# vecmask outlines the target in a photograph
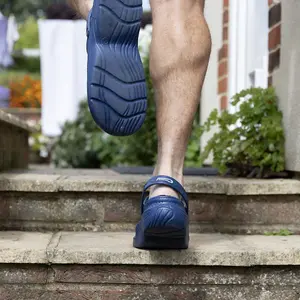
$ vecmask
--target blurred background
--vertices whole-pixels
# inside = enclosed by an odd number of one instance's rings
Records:
[[[156,138],[154,92],[149,72],[149,50],[152,33],[152,18],[148,0],[143,0],[144,12],[139,39],[139,49],[143,61],[147,82],[149,107],[145,123],[139,132],[127,138],[109,136],[98,128],[93,121],[88,110],[86,98],[87,59],[86,48],[86,21],[80,19],[76,13],[67,5],[65,0],[0,0],[0,110],[13,114],[26,121],[37,129],[29,137],[31,163],[40,163],[62,168],[93,168],[147,166],[153,166],[156,158]],[[286,142],[285,149],[288,169],[300,171],[299,154],[299,104],[298,97],[299,93],[297,84],[299,59],[299,35],[298,17],[300,9],[299,1],[293,0],[288,3],[277,0],[215,0],[206,2],[205,14],[212,36],[212,51],[207,73],[202,92],[199,111],[196,116],[186,156],[186,167],[198,168],[202,166],[200,146],[204,149],[208,145],[215,145],[211,140],[218,128],[214,126],[205,131],[202,126],[213,111],[221,113],[227,111],[232,114],[238,113],[239,108],[232,104],[231,98],[245,89],[274,87],[278,96],[278,104],[283,113]],[[213,155],[205,159],[205,165],[210,165],[213,161]],[[218,151],[225,151],[222,146]]]
[[[138,143],[132,138],[127,139],[125,143],[123,138],[110,137],[96,127],[89,113],[86,101],[87,60],[86,47],[86,21],[81,19],[75,11],[69,7],[66,0],[14,0],[5,2],[0,0],[0,109],[24,120],[36,129],[29,139],[31,149],[30,162],[36,164],[51,164],[57,167],[86,168],[94,168],[135,165],[152,166],[155,159],[156,146],[154,106],[152,86],[148,77],[149,99],[150,104],[148,120],[136,138]],[[149,47],[151,39],[152,23],[149,1],[143,0],[144,12],[140,37],[140,50],[147,73]]]

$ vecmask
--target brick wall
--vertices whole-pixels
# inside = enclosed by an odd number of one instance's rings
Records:
[[[268,0],[269,4],[269,71],[269,75],[268,82],[270,87],[272,84],[273,74],[280,65],[281,32],[281,8],[282,10],[281,0]],[[219,52],[219,58],[218,81],[218,93],[220,101],[220,106],[222,110],[228,108],[228,72],[229,58],[228,54],[229,42],[229,36],[228,32],[229,24],[229,0],[223,0],[223,44]]]
[[[39,265],[1,264],[0,269],[0,300],[9,300],[97,300],[101,299],[106,300],[144,300],[161,299],[178,300],[182,299],[193,300],[207,300],[218,299],[227,300],[236,299],[251,300],[255,299],[290,300],[299,299],[299,278],[300,270],[299,266],[237,267],[160,266],[146,266],[94,265]]]
[[[0,172],[4,170],[15,169],[23,169],[27,168],[29,160],[29,148],[28,141],[29,133],[31,130],[27,124],[16,117],[6,113],[0,110]]]
[[[228,45],[229,11],[229,0],[223,0],[223,44],[220,50],[219,51],[219,56],[218,79],[218,93],[220,101],[220,106],[222,110],[227,108],[228,106],[228,93],[227,95],[228,89]]]
[[[269,75],[268,82],[270,87],[272,85],[273,73],[279,66],[280,64],[280,57],[281,35],[281,4],[280,0],[268,0],[269,2]]]

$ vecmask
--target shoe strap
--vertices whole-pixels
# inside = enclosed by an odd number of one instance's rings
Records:
[[[143,212],[143,207],[145,203],[146,202],[144,201],[148,199],[147,194],[147,192],[149,188],[155,185],[161,185],[166,186],[171,188],[175,191],[180,195],[180,200],[183,201],[185,207],[188,212],[188,197],[186,192],[182,185],[175,179],[171,177],[164,175],[158,175],[160,176],[155,176],[153,177],[145,184],[142,195],[142,210]]]

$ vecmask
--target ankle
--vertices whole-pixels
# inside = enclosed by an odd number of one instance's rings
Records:
[[[156,167],[153,174],[155,176],[159,176],[159,175],[163,176],[163,175],[171,177],[175,179],[181,184],[183,184],[183,170],[173,170],[170,168],[160,168]]]
[[[168,168],[160,168],[156,167],[153,174],[155,176],[168,176],[173,178],[183,185],[183,172],[181,171],[175,170],[171,170],[171,168],[167,169]],[[165,195],[174,197],[179,198],[179,197],[178,193],[171,188],[166,186],[158,185],[154,185],[150,190],[150,198],[152,198],[158,196]]]

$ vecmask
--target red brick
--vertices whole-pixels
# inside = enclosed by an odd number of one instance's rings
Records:
[[[218,94],[222,94],[227,92],[228,80],[227,78],[223,78],[222,80],[219,80],[218,87]]]
[[[229,20],[229,12],[227,8],[225,11],[224,9],[223,16],[223,25],[228,24]]]
[[[222,96],[220,100],[220,104],[221,110],[224,110],[228,108],[228,97],[226,96]]]
[[[140,217],[140,208],[138,204],[138,195],[133,195],[130,197],[125,197],[117,199],[118,198],[114,199],[110,198],[109,200],[105,202],[104,207],[104,222],[111,222],[115,223],[122,222],[134,222],[134,223],[138,221]]]
[[[131,266],[97,265],[90,266],[72,265],[54,265],[52,268],[54,272],[53,278],[55,282],[66,283],[72,283],[76,282],[85,283],[117,284],[141,284],[146,283],[151,281],[151,272],[149,268],[142,266],[137,266],[135,267]]]
[[[281,22],[282,16],[282,12],[281,3],[278,4],[273,6],[269,9],[269,28],[273,27],[275,25]]]
[[[220,64],[219,62],[218,75],[220,77],[221,77],[228,74],[228,61],[226,60],[224,62],[223,60]]]
[[[21,265],[5,264],[7,265],[0,264],[0,285],[7,284],[35,284],[37,283],[42,284],[46,284],[48,281],[48,275],[49,271],[47,266],[41,265],[40,266],[36,265]]]
[[[269,35],[269,50],[273,50],[274,49],[279,45],[280,45],[281,41],[281,26],[279,25],[270,30]]]
[[[228,45],[226,44],[225,43],[219,51],[219,61],[223,59],[223,58],[227,58],[228,56]]]
[[[271,73],[277,68],[280,66],[280,48],[275,51],[269,54],[269,73]]]
[[[228,26],[224,26],[223,29],[223,41],[228,41]]]

